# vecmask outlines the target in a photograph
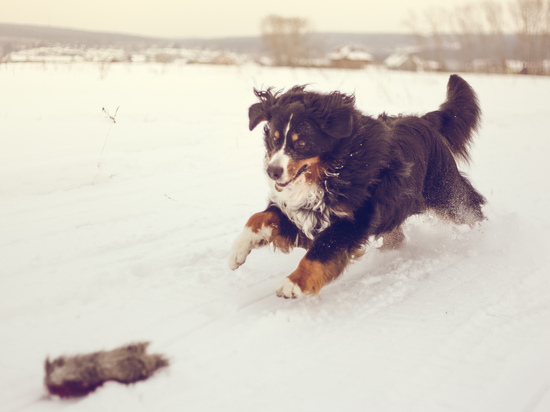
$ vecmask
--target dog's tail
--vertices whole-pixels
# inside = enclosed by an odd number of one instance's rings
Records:
[[[450,76],[447,87],[447,100],[440,106],[440,110],[426,114],[424,118],[434,125],[445,139],[454,156],[469,162],[469,154],[468,150],[472,140],[474,132],[477,130],[480,122],[481,112],[476,94],[469,84],[459,76],[454,74]]]

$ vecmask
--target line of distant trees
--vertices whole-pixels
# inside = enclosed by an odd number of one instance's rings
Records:
[[[417,38],[418,47],[423,50],[430,49],[434,60],[442,63],[446,60],[443,55],[448,47],[449,40],[456,42],[454,57],[461,65],[460,70],[471,70],[472,61],[478,56],[492,57],[495,71],[506,72],[506,59],[513,56],[524,63],[523,71],[532,74],[548,74],[548,67],[544,67],[544,60],[550,59],[550,0],[512,0],[505,2],[494,0],[483,0],[483,1],[465,4],[452,9],[440,8],[431,8],[419,13],[411,11],[405,23]],[[514,36],[514,41],[510,42],[510,35]],[[453,33],[450,40],[448,33]],[[516,50],[509,50],[512,46]]]
[[[443,7],[432,8],[421,11],[410,11],[407,19],[404,23],[416,38],[417,47],[412,53],[423,59],[436,62],[440,70],[478,71],[506,73],[510,71],[509,62],[516,61],[516,67],[512,70],[530,74],[550,74],[550,0],[481,0],[459,6],[451,9]],[[294,67],[305,65],[312,56],[318,55],[318,51],[321,47],[312,43],[311,24],[307,19],[296,17],[284,17],[270,14],[261,21],[262,40],[266,51],[270,54],[273,65]]]

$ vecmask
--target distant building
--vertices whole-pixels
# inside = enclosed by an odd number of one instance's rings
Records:
[[[347,69],[361,69],[372,63],[374,59],[372,55],[360,47],[349,46],[345,46],[329,54],[328,58],[329,58],[331,67]]]
[[[225,52],[221,52],[221,53],[215,56],[211,59],[209,63],[211,64],[218,65],[235,65],[238,63],[237,62],[234,56],[233,56],[229,53]]]
[[[437,71],[441,69],[441,65],[437,62],[428,60],[424,60],[417,56],[409,53],[395,53],[387,57],[384,61],[384,65],[389,69],[393,70],[416,71]]]
[[[167,64],[172,63],[175,61],[176,57],[174,54],[163,52],[161,52],[154,55],[154,61],[158,63],[162,63]]]
[[[394,70],[414,71],[418,71],[422,70],[423,65],[421,60],[418,56],[412,55],[408,53],[394,53],[385,59],[384,64],[387,68]]]

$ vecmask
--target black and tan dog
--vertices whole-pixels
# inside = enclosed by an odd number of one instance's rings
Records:
[[[405,237],[399,226],[410,216],[431,210],[444,219],[471,225],[483,219],[482,206],[486,201],[458,170],[455,158],[468,159],[468,147],[479,122],[480,110],[475,92],[460,76],[452,75],[448,81],[447,99],[438,110],[422,116],[390,116],[383,114],[376,118],[365,115],[356,109],[354,97],[338,92],[327,94],[306,91],[304,86],[296,86],[286,92],[254,91],[260,101],[249,108],[250,131],[265,120],[266,169],[272,191],[267,209],[252,216],[235,242],[229,260],[230,269],[235,269],[244,263],[251,250],[269,244],[286,252],[295,247],[302,247],[308,250],[295,271],[288,276],[277,290],[277,296],[295,298],[305,294],[317,294],[324,285],[338,277],[352,258],[358,254],[371,236],[384,238],[384,247],[398,247]]]

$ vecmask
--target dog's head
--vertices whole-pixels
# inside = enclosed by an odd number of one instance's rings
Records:
[[[353,97],[337,92],[326,94],[305,91],[305,86],[295,86],[284,94],[279,92],[273,93],[271,88],[265,91],[254,91],[260,101],[249,108],[249,127],[251,131],[260,123],[266,121],[264,140],[267,152],[266,173],[275,183],[276,189],[280,191],[300,178],[305,181],[317,177],[320,163],[326,155],[331,152],[341,139],[348,138],[353,134],[355,113]]]

